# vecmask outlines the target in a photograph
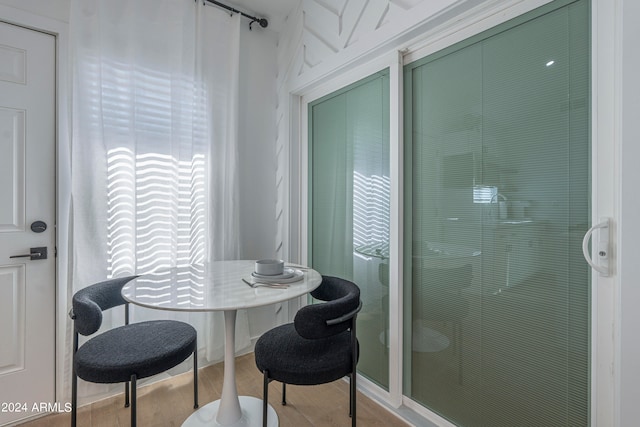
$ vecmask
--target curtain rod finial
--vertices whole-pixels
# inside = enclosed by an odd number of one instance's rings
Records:
[[[267,19],[263,18],[255,18],[250,22],[249,27],[250,31],[252,28],[253,23],[258,22],[259,24],[262,28],[266,28],[268,26],[268,22]]]

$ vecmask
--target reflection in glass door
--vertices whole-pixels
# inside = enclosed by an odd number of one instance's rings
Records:
[[[458,45],[405,66],[407,132],[405,197],[404,394],[459,426],[585,426],[589,424],[589,319],[590,272],[581,256],[581,239],[587,227],[590,212],[589,55],[588,1],[556,1]]]
[[[389,172],[389,78],[386,70],[311,103],[309,107],[310,175],[310,257],[313,267],[324,275],[332,275],[351,280],[360,287],[363,307],[358,316],[358,339],[360,344],[359,373],[387,390],[389,384],[388,371],[388,305],[389,277],[388,273],[390,188]]]

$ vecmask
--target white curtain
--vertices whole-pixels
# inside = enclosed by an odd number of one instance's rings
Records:
[[[70,19],[72,94],[71,124],[72,134],[72,249],[71,284],[68,297],[81,288],[108,278],[224,259],[237,259],[239,254],[238,219],[237,139],[238,113],[237,109],[240,17],[192,0],[72,0]],[[224,329],[221,314],[185,314],[132,307],[133,321],[170,317],[190,322],[198,329],[201,364],[220,361],[223,357]],[[246,313],[239,313],[237,324],[237,349],[249,347],[250,339]],[[80,383],[80,396],[92,398],[111,391],[112,387]],[[122,324],[121,310],[116,309],[105,317],[103,329]],[[181,372],[189,368],[188,363],[171,372]],[[72,330],[69,324],[66,340],[70,344]]]

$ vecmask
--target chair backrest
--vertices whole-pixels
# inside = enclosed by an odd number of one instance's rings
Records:
[[[347,280],[330,276],[323,276],[321,285],[311,293],[313,297],[326,303],[306,305],[298,311],[294,319],[294,326],[299,335],[308,339],[317,339],[324,338],[341,333],[352,326],[351,320],[355,315],[361,305],[360,300],[360,290],[357,285]],[[328,324],[327,322],[344,316],[353,313],[340,323]]]
[[[72,319],[73,317],[76,332],[86,336],[95,333],[100,327],[102,323],[102,311],[121,305],[126,303],[121,294],[122,287],[128,282],[138,276],[129,276],[105,281],[84,288],[75,293],[72,300]]]

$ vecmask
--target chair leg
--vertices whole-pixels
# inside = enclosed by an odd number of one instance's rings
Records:
[[[78,349],[78,345],[79,339],[78,333],[75,329],[75,322],[74,322],[73,345],[73,351],[71,371],[72,371],[72,402],[71,425],[72,427],[76,427],[77,423],[77,379],[78,381],[77,375],[75,371],[75,355]],[[73,315],[72,318],[76,318]]]
[[[350,415],[352,419],[352,427],[356,426],[357,417],[356,408],[356,394],[357,388],[356,384],[357,372],[357,364],[359,357],[359,349],[356,332],[357,323],[355,314],[351,321],[351,344],[352,366],[350,380]]]
[[[198,398],[198,374],[197,353],[197,345],[194,351],[193,356],[194,384],[194,409],[197,409],[199,407]]]
[[[130,391],[130,384],[128,380],[126,383],[125,381],[125,407],[129,407],[130,405],[130,394],[129,389]]]
[[[286,404],[286,383],[282,383],[282,405],[285,406]]]
[[[268,414],[267,415],[268,398],[268,388],[269,382],[268,371],[265,369],[263,372],[263,427],[267,427],[268,419],[267,420]]]
[[[136,427],[137,423],[136,406],[137,408],[137,378],[134,373],[131,377],[131,427]]]
[[[352,427],[356,427],[357,416],[356,411],[356,379],[357,373],[354,371],[351,375],[350,386],[351,390],[350,391],[350,400],[352,424]]]
[[[353,375],[352,373],[349,377],[349,417],[353,418]]]
[[[72,368],[72,396],[71,401],[72,399],[71,423],[71,427],[77,427],[77,376],[73,367]]]

